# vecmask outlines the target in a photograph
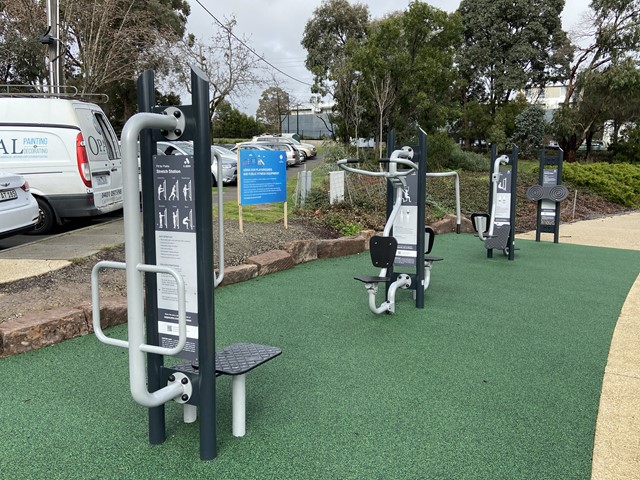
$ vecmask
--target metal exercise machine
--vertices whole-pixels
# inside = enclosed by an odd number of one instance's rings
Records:
[[[493,258],[493,249],[500,249],[510,260],[514,260],[514,251],[516,195],[518,150],[514,144],[511,155],[497,155],[497,147],[493,145],[491,151],[490,185],[489,200],[489,213],[473,213],[470,218],[474,229],[487,250],[487,258]],[[501,166],[508,166],[503,170]]]
[[[420,129],[419,136],[419,144],[416,148],[404,147],[393,151],[388,159],[379,160],[380,164],[388,166],[386,171],[369,171],[352,166],[360,161],[352,159],[344,159],[337,162],[338,166],[346,171],[363,175],[386,178],[388,187],[387,200],[387,219],[382,235],[373,236],[370,241],[370,253],[373,265],[381,269],[378,276],[358,276],[353,278],[364,283],[368,294],[370,310],[375,314],[394,313],[396,305],[395,296],[399,289],[412,289],[417,308],[424,308],[424,293],[430,282],[431,270],[433,263],[443,258],[428,256],[432,248],[435,232],[429,227],[425,227],[426,153],[426,134]],[[376,297],[380,283],[385,283],[385,299],[378,307]],[[389,135],[388,146],[395,145],[395,137],[393,132]],[[394,271],[394,267],[413,269],[410,273]]]
[[[213,265],[212,187],[209,106],[209,85],[201,71],[192,66],[191,78],[193,106],[156,107],[153,71],[147,71],[138,80],[139,113],[127,120],[121,135],[124,180],[124,216],[125,262],[98,262],[92,271],[92,294],[93,326],[97,338],[103,343],[128,349],[130,390],[134,400],[149,410],[149,443],[160,444],[166,439],[164,403],[172,400],[182,404],[184,422],[191,423],[200,417],[200,458],[206,460],[216,458],[216,401],[215,376],[232,374],[232,428],[234,436],[243,436],[245,432],[245,373],[281,354],[280,348],[253,344],[237,344],[215,351],[214,287],[223,280],[223,238],[221,234],[219,274],[215,277]],[[99,273],[108,268],[126,270],[128,320],[127,341],[108,337],[102,330],[100,318]],[[194,140],[194,155],[155,155],[157,140]],[[137,153],[139,138],[143,212],[141,216],[139,199]],[[164,356],[178,356],[184,363],[169,367],[164,365]],[[223,205],[219,194],[219,213]],[[222,233],[222,219],[218,221]]]
[[[566,199],[569,193],[567,188],[562,183],[562,169],[564,152],[559,148],[557,155],[547,155],[545,149],[540,150],[539,177],[539,184],[532,186],[527,190],[526,195],[529,200],[537,202],[536,241],[540,242],[540,237],[541,233],[552,233],[554,243],[558,243],[559,239],[560,213],[560,202]]]

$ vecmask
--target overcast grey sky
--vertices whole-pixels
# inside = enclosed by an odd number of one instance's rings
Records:
[[[321,0],[236,0],[225,2],[200,1],[212,14],[222,21],[224,17],[236,16],[237,25],[234,31],[238,36],[245,35],[250,39],[250,45],[271,63],[291,76],[309,84],[313,79],[304,66],[306,52],[300,44],[305,26],[316,8],[321,4]],[[214,29],[218,28],[215,22],[196,0],[189,0],[191,11],[187,27],[188,31],[205,41],[212,36]],[[370,0],[359,2],[367,4],[372,18],[380,18],[393,11],[404,10],[408,7],[409,0]],[[562,17],[564,30],[571,30],[588,8],[588,0],[566,0],[565,7]],[[282,87],[300,101],[307,101],[311,94],[308,86],[278,74],[283,83]],[[258,88],[255,92],[243,99],[234,101],[235,107],[250,115],[255,115],[259,97],[264,88]],[[460,0],[427,0],[429,4],[446,11],[454,11],[459,7]]]

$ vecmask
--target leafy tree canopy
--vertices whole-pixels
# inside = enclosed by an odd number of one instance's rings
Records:
[[[261,96],[256,114],[257,121],[262,122],[269,131],[274,132],[281,132],[281,116],[287,114],[290,109],[290,98],[288,93],[281,88],[276,86],[272,86],[263,91]]]
[[[564,0],[462,0],[459,9],[464,27],[464,43],[458,60],[462,75],[468,82],[469,92],[477,96],[479,100],[489,102],[494,112],[496,106],[507,101],[514,91],[534,86],[542,86],[549,82],[562,78],[568,67],[568,41],[565,33],[562,29],[560,16],[564,7]]]

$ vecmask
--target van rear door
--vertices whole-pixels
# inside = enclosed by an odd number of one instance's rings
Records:
[[[120,149],[116,135],[104,113],[98,107],[88,104],[76,103],[74,107],[80,123],[86,156],[87,166],[82,166],[81,152],[78,150],[78,165],[81,176],[85,182],[89,181],[94,194],[94,202],[96,207],[105,213],[122,208],[122,163]]]

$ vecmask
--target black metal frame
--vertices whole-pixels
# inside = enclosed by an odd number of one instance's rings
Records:
[[[564,151],[561,149],[558,150],[558,155],[552,156],[546,156],[546,149],[541,149],[539,160],[539,186],[547,186],[544,182],[544,169],[548,166],[553,166],[557,168],[556,185],[562,185],[562,171],[564,156]],[[553,233],[554,239],[554,243],[559,243],[560,214],[559,201],[556,200],[554,221],[554,225],[542,224],[542,204],[543,200],[537,200],[537,207],[536,236],[536,241],[539,242],[541,233]]]
[[[189,403],[198,402],[199,407],[200,443],[200,459],[207,460],[215,458],[217,454],[216,440],[215,361],[215,324],[213,282],[213,232],[211,212],[212,199],[209,100],[209,82],[199,69],[191,67],[192,106],[178,106],[186,118],[186,127],[179,140],[194,140],[195,182],[194,188],[196,229],[198,310],[199,328],[197,369],[189,365],[184,368],[192,373],[188,376],[193,379],[194,394]],[[156,141],[165,139],[161,132],[146,130],[140,134],[140,155],[142,188],[144,251],[145,261],[150,264],[156,263],[153,173],[153,157],[156,152]],[[155,274],[146,274],[145,283],[146,287],[147,339],[150,344],[158,344],[157,284]],[[137,81],[138,97],[138,108],[140,112],[163,112],[166,107],[155,107],[154,71],[148,70]],[[174,370],[163,367],[163,356],[155,354],[147,354],[148,388],[152,392],[165,386],[168,374]],[[149,440],[151,444],[161,444],[166,439],[164,405],[149,409]]]
[[[408,288],[416,291],[415,300],[416,308],[424,308],[424,278],[425,232],[426,186],[427,142],[427,138],[425,132],[418,128],[418,145],[412,147],[414,151],[414,156],[412,161],[418,165],[418,197],[417,201],[418,209],[417,213],[418,217],[417,234],[417,254],[415,272],[409,274],[411,278],[411,286]],[[387,181],[387,194],[386,215],[388,219],[391,214],[395,198],[393,186]],[[395,131],[391,130],[388,135],[387,140],[387,157],[390,157],[392,152],[401,146],[396,145],[396,140]],[[392,263],[387,272],[389,279],[386,283],[385,291],[388,296],[388,291],[392,283],[397,279],[400,272],[394,272],[394,267]],[[393,228],[390,233],[393,235]]]
[[[515,221],[517,190],[517,175],[518,153],[518,147],[513,144],[511,153],[509,156],[509,166],[511,170],[511,176],[510,183],[511,189],[510,194],[510,221],[509,219],[510,229],[506,249],[508,252],[507,256],[509,260],[515,260],[515,249],[514,245],[515,233]],[[493,191],[491,187],[491,179],[494,173],[494,165],[498,155],[497,147],[494,143],[491,147],[490,179],[489,192],[489,212],[493,203]],[[487,248],[487,258],[493,258],[493,248]]]

